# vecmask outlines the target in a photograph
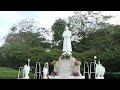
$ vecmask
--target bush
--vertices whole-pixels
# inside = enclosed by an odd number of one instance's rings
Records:
[[[105,79],[120,79],[120,72],[106,72],[104,76]]]

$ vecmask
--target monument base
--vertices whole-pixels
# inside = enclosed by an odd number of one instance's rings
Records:
[[[49,76],[49,79],[85,79],[85,76]]]
[[[55,62],[54,60],[54,68],[53,74],[50,75],[49,78],[50,79],[85,79],[85,76],[82,76],[81,72],[80,74],[80,68],[81,62],[76,60],[74,57],[70,56],[69,58],[65,58],[59,57],[59,61]],[[56,74],[54,74],[54,73],[58,73]]]
[[[94,79],[104,79],[104,77],[97,77]]]

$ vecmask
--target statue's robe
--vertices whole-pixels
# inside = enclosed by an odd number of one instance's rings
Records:
[[[64,37],[63,46],[63,52],[68,53],[68,54],[72,52],[71,41],[71,32],[68,30],[67,30],[63,32],[63,39]]]

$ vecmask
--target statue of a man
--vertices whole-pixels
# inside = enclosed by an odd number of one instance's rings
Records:
[[[63,50],[64,54],[67,53],[67,54],[71,54],[72,50],[71,43],[71,32],[69,31],[67,25],[66,28],[64,32],[63,33],[64,42],[63,43]]]

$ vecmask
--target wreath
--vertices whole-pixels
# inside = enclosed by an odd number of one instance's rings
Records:
[[[56,61],[55,60],[50,63],[53,65],[58,62]]]
[[[61,59],[70,59],[70,55],[66,53],[67,54],[63,54],[61,57]]]

